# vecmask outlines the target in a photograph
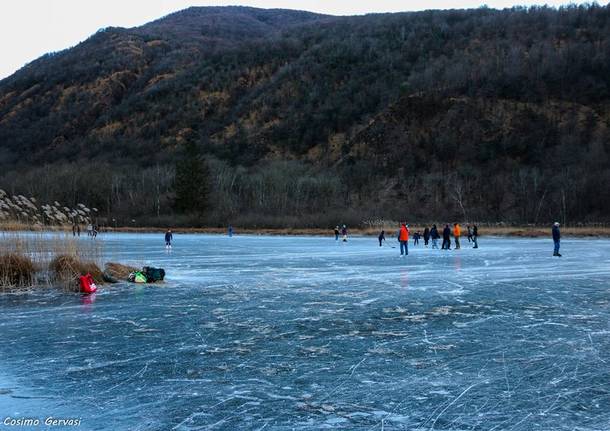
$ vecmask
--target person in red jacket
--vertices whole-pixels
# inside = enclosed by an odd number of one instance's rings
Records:
[[[404,223],[402,223],[401,227],[400,227],[398,239],[400,244],[400,252],[401,256],[407,256],[408,254],[408,249],[409,231],[408,227],[409,226]]]

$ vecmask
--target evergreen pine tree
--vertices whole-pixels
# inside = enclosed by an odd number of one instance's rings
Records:
[[[206,210],[208,206],[209,192],[209,169],[202,157],[198,146],[193,139],[187,139],[182,156],[176,161],[176,169],[174,189],[175,189],[175,202],[174,206],[177,211],[185,213],[190,213],[194,212],[202,215]]]

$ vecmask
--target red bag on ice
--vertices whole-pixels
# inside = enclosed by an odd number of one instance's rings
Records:
[[[80,284],[80,288],[82,293],[87,293],[87,294],[96,292],[97,288],[97,286],[95,285],[93,277],[89,273],[87,274],[79,277]]]

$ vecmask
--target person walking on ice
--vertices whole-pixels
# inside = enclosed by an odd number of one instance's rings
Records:
[[[172,247],[171,243],[173,239],[173,237],[172,233],[170,229],[169,228],[165,234],[165,246],[167,250],[170,250]]]
[[[430,236],[430,229],[426,226],[424,230],[423,235],[424,243],[425,247],[428,247]]]
[[[443,235],[443,240],[441,249],[444,250],[449,250],[451,249],[450,245],[451,245],[450,241],[450,237],[451,231],[449,225],[450,224],[446,224],[443,230],[442,237]]]
[[[460,243],[461,229],[459,223],[454,223],[453,233],[455,244],[455,248],[456,250],[462,248],[460,247]]]
[[[473,232],[472,228],[470,224],[468,224],[467,227],[467,237],[469,244],[473,239]]]
[[[382,242],[385,241],[386,241],[385,235],[385,231],[383,230],[382,230],[378,237],[379,242],[379,246],[382,247]]]
[[[341,233],[342,235],[342,240],[343,242],[347,242],[347,228],[345,224],[342,227]]]
[[[474,224],[472,228],[473,244],[474,244],[473,248],[476,249],[478,248],[478,228],[476,224]]]
[[[339,239],[340,232],[339,228],[340,227],[337,225],[334,230],[335,240],[336,241],[340,240]]]
[[[437,227],[434,223],[430,231],[430,237],[432,241],[432,249],[438,249],[438,241],[440,238],[440,236],[438,232]]]
[[[562,256],[559,252],[560,246],[560,236],[561,238],[560,230],[560,226],[559,222],[555,222],[553,225],[552,230],[552,236],[554,243],[554,251],[553,256],[561,257]]]
[[[408,227],[409,226],[404,223],[402,223],[401,227],[400,227],[398,239],[400,244],[400,255],[403,256],[407,256],[408,254],[408,249],[409,231]]]

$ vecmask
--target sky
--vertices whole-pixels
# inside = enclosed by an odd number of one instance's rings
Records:
[[[170,13],[192,6],[207,6],[240,5],[265,8],[280,8],[304,10],[335,15],[352,15],[370,13],[409,11],[431,9],[476,8],[484,4],[493,8],[502,8],[520,5],[547,4],[553,6],[559,6],[567,1],[552,0],[544,1],[518,0],[429,0],[423,1],[401,0],[321,0],[317,1],[297,0],[242,0],[228,1],[166,0],[3,0],[0,7],[0,79],[10,75],[27,63],[46,53],[62,50],[78,44],[101,28],[112,26],[117,27],[132,27],[141,25]]]

